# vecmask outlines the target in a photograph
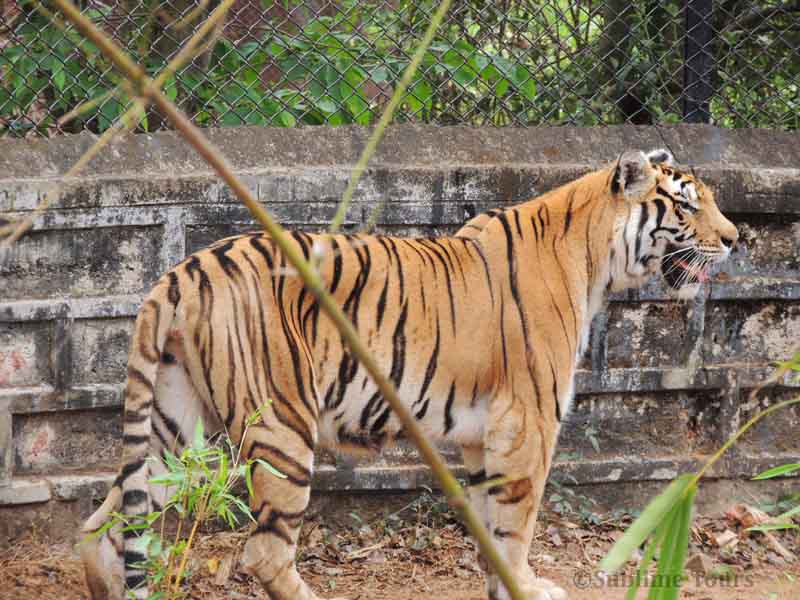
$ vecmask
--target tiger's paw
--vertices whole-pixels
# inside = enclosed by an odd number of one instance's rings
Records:
[[[534,578],[523,586],[523,591],[530,600],[567,600],[568,596],[565,590],[546,578]]]

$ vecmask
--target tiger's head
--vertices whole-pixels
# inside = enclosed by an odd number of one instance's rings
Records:
[[[622,209],[617,218],[611,276],[611,287],[616,290],[641,285],[647,279],[659,273],[671,294],[680,298],[691,298],[698,292],[701,283],[707,280],[710,267],[727,259],[738,239],[737,229],[720,211],[715,202],[713,192],[692,174],[680,170],[674,166],[672,154],[665,150],[656,150],[647,154],[640,152],[627,152],[622,154],[611,171],[610,190]]]

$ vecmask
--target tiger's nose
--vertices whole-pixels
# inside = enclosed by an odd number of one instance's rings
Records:
[[[736,239],[728,238],[730,237],[721,236],[720,240],[723,245],[727,248],[732,250],[735,247],[736,243]]]

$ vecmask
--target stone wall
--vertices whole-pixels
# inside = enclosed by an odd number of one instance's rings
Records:
[[[739,227],[742,239],[732,259],[696,302],[680,304],[668,300],[658,284],[617,296],[593,325],[591,347],[580,370],[577,403],[563,430],[554,477],[573,483],[631,485],[667,480],[709,454],[756,410],[788,396],[790,388],[772,388],[755,407],[745,403],[748,390],[766,374],[769,360],[787,358],[800,340],[800,135],[765,131],[728,131],[706,126],[577,128],[481,129],[401,126],[391,129],[358,189],[346,223],[357,230],[379,206],[378,229],[395,234],[447,234],[479,211],[524,200],[614,159],[622,150],[670,146],[678,159],[715,187],[720,207]],[[35,230],[0,257],[0,506],[25,505],[28,515],[64,500],[90,499],[103,493],[117,464],[121,437],[121,393],[129,334],[142,296],[161,272],[214,239],[253,227],[248,214],[176,135],[166,134],[131,136],[110,147],[38,218]],[[315,230],[324,226],[332,216],[368,132],[360,128],[290,130],[239,128],[209,132],[259,199],[286,226]],[[0,141],[0,209],[7,217],[29,212],[94,138],[82,135],[51,140]],[[344,457],[323,456],[315,481],[317,490],[410,489],[432,482],[413,451],[402,444],[378,460],[356,462]],[[718,478],[735,479],[800,456],[800,410],[784,412],[762,424],[712,474]],[[449,459],[457,465],[457,454],[446,448]]]

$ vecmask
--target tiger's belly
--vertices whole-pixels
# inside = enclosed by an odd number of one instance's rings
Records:
[[[320,377],[320,398],[319,443],[328,448],[349,451],[377,451],[397,437],[402,437],[403,426],[363,368],[359,368],[351,380]],[[439,377],[426,378],[424,373],[416,378],[408,374],[397,387],[401,400],[427,436],[433,439],[442,439],[470,446],[482,444],[488,409],[488,395],[470,378],[442,372]]]

